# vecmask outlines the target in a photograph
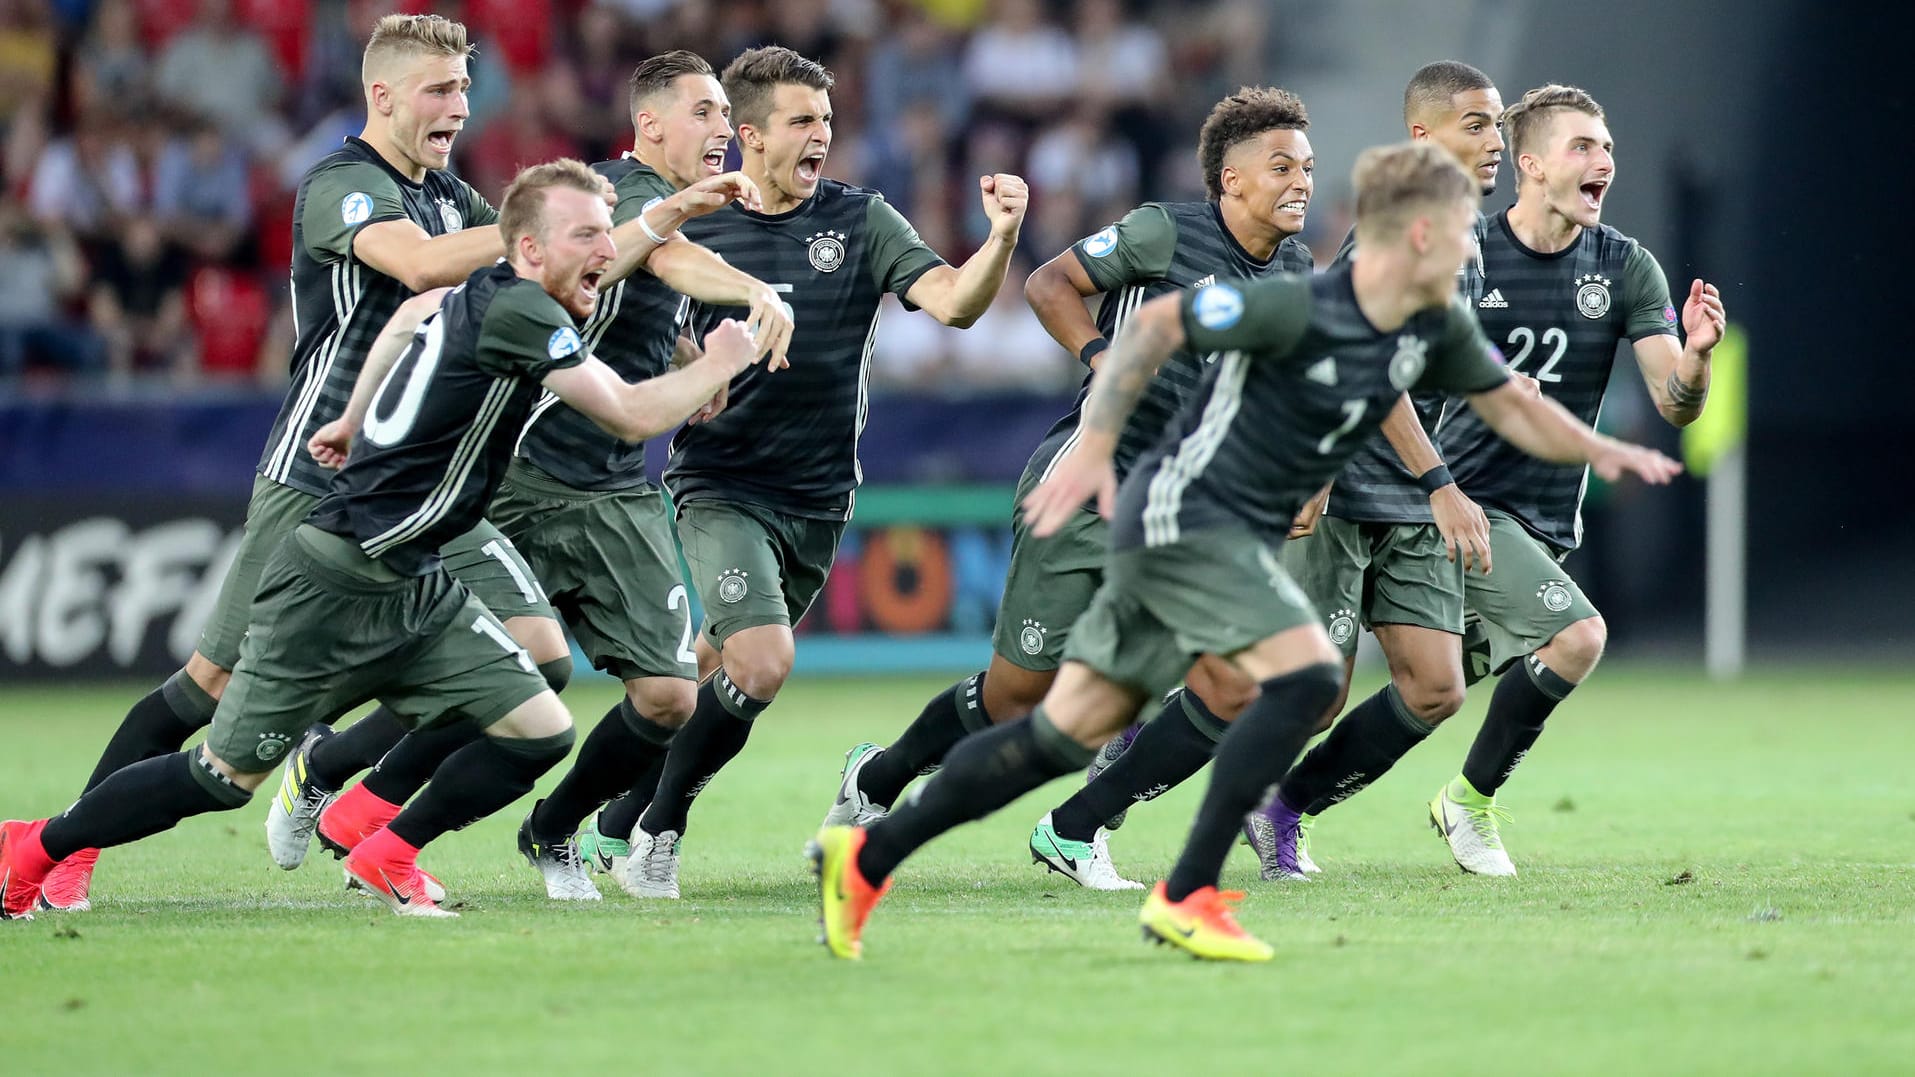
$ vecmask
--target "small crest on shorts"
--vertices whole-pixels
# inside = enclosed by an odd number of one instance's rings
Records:
[[[1412,333],[1398,337],[1397,349],[1390,362],[1388,374],[1392,387],[1400,392],[1408,389],[1420,379],[1427,366],[1428,343]]]
[[[742,600],[749,592],[749,572],[739,568],[728,568],[720,577],[717,589],[717,596],[720,601],[731,604]]]
[[[1337,610],[1328,622],[1328,633],[1333,643],[1340,647],[1348,643],[1355,636],[1357,624],[1355,612],[1346,608]]]
[[[1023,620],[1019,636],[1019,647],[1027,656],[1038,656],[1044,649],[1048,630],[1041,622],[1028,618]]]
[[[261,762],[273,762],[285,755],[292,743],[292,736],[276,732],[259,733],[255,754]]]
[[[827,273],[834,272],[843,264],[846,255],[845,240],[849,237],[845,234],[833,231],[825,231],[808,237],[809,248],[808,252],[810,263],[817,271]]]
[[[1561,612],[1569,608],[1572,602],[1572,596],[1565,580],[1548,580],[1538,589],[1537,596],[1545,607],[1552,612]]]
[[[435,201],[446,233],[454,233],[462,230],[464,225],[463,216],[457,205],[450,199],[440,198]]]
[[[1576,278],[1577,287],[1575,301],[1578,312],[1585,317],[1593,320],[1602,318],[1609,311],[1611,303],[1610,280],[1598,274],[1590,274]]]

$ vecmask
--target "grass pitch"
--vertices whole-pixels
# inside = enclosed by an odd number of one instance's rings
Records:
[[[1034,819],[1069,791],[1065,780],[938,842],[908,864],[869,928],[863,964],[832,963],[814,942],[814,895],[800,849],[829,803],[844,748],[895,734],[944,680],[797,680],[761,722],[749,748],[700,800],[685,847],[682,901],[639,905],[602,878],[606,901],[585,907],[550,904],[511,844],[524,804],[433,845],[424,860],[465,905],[459,921],[406,922],[343,890],[337,865],[321,851],[296,874],[272,867],[261,832],[266,799],[103,856],[91,912],[0,925],[0,1071],[10,1074],[278,1072],[535,1073],[605,1070],[644,1073],[1460,1073],[1907,1073],[1914,1064],[1915,796],[1908,781],[1910,675],[1860,671],[1773,671],[1732,687],[1616,665],[1571,700],[1504,795],[1517,820],[1504,834],[1523,876],[1497,881],[1460,875],[1426,824],[1424,801],[1459,766],[1487,692],[1369,792],[1325,816],[1312,850],[1326,872],[1311,884],[1263,885],[1240,849],[1225,882],[1251,891],[1240,918],[1279,949],[1267,967],[1205,966],[1138,942],[1135,896],[1084,893],[1030,865],[1023,843]],[[139,685],[10,692],[0,697],[0,814],[28,818],[64,807]],[[1134,813],[1112,844],[1120,869],[1150,881],[1169,869],[1203,780]],[[614,688],[601,681],[576,684],[567,695],[578,715],[603,714]]]

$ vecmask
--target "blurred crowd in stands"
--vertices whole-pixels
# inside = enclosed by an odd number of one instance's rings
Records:
[[[598,161],[630,147],[624,83],[637,60],[666,48],[693,48],[720,67],[745,47],[779,42],[825,62],[836,75],[836,132],[826,175],[880,189],[946,258],[959,260],[985,235],[975,177],[996,170],[1022,173],[1034,194],[1017,265],[997,304],[975,328],[959,333],[893,310],[881,325],[875,377],[883,384],[943,391],[1066,388],[1080,372],[1031,317],[1020,293],[1028,269],[1146,199],[1202,197],[1193,151],[1197,128],[1210,103],[1239,84],[1268,80],[1266,5],[1253,0],[1142,3],[1122,0],[460,0],[0,0],[0,389],[104,378],[108,384],[284,381],[292,326],[286,300],[292,194],[304,170],[362,124],[359,53],[374,21],[391,10],[432,11],[466,22],[476,43],[469,119],[452,155],[456,170],[495,203],[517,166],[567,154]]]

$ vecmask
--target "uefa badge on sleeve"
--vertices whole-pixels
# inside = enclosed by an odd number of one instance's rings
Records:
[[[373,210],[373,202],[369,195],[363,192],[352,192],[341,201],[341,214],[343,222],[349,226],[355,226],[369,220]]]
[[[1228,284],[1213,284],[1196,291],[1192,309],[1198,323],[1205,328],[1213,330],[1224,330],[1236,324],[1241,318],[1244,311],[1244,300],[1241,292]]]
[[[1093,258],[1103,259],[1117,248],[1117,236],[1115,227],[1108,227],[1083,240],[1082,248],[1084,253]]]

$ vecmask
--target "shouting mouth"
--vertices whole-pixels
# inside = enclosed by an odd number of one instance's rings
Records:
[[[448,156],[455,138],[458,132],[458,127],[427,132],[426,140],[427,146],[435,153],[441,156]]]
[[[1609,181],[1608,179],[1597,179],[1583,183],[1578,190],[1585,207],[1593,212],[1599,212]]]
[[[709,175],[718,175],[723,172],[725,161],[725,150],[723,146],[707,150],[702,159],[702,164]]]
[[[1301,216],[1307,211],[1308,199],[1298,199],[1282,203],[1277,206],[1277,210],[1281,213],[1295,214]]]
[[[817,151],[801,158],[798,162],[796,168],[796,175],[801,184],[808,186],[816,183],[821,176],[822,166],[825,156],[824,151]]]

